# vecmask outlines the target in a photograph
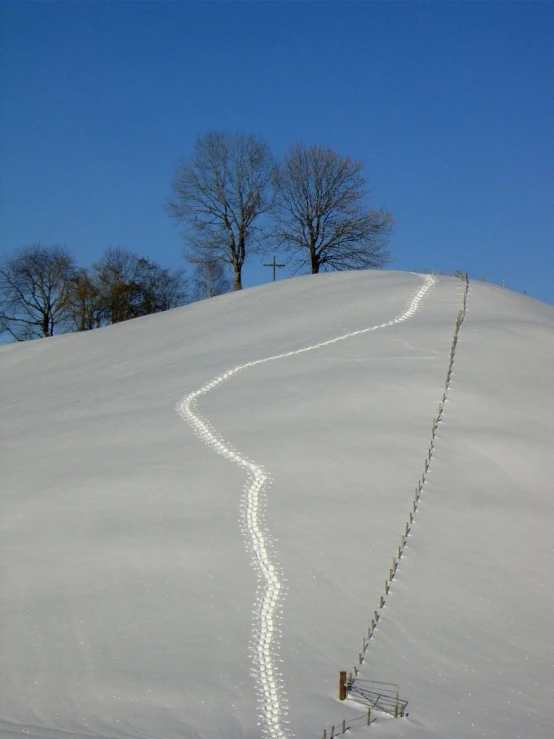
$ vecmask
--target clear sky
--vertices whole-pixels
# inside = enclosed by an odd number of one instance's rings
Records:
[[[387,205],[398,222],[390,246],[394,269],[460,269],[554,304],[554,2],[47,2],[0,2],[0,253],[34,242],[67,244],[84,267],[95,261],[108,246],[120,245],[168,266],[182,265],[180,231],[163,210],[178,159],[189,156],[196,138],[211,129],[238,130],[263,136],[279,156],[295,141],[327,145],[364,162],[374,206]],[[245,287],[271,280],[271,270],[262,267],[263,257],[253,255],[245,271]]]

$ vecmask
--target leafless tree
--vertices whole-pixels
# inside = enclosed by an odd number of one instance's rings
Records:
[[[23,248],[6,257],[0,264],[0,323],[5,331],[18,341],[52,336],[69,328],[71,315],[72,280],[75,273],[74,259],[68,250],[62,245],[43,245],[38,243]]]
[[[92,270],[93,281],[98,290],[98,303],[102,324],[112,324],[121,322],[135,317],[132,307],[134,296],[133,284],[135,280],[136,264],[136,256],[130,252],[120,247],[110,247],[104,253],[100,260],[93,265]]]
[[[121,247],[113,247],[106,250],[103,256],[92,268],[91,284],[96,292],[95,308],[102,324],[111,324],[142,316],[167,310],[185,304],[187,297],[183,270],[170,270],[163,268],[144,257],[140,257]]]
[[[201,261],[196,262],[193,273],[194,299],[199,300],[212,297],[226,293],[231,290],[231,283],[225,271],[225,265],[220,261],[208,258]]]
[[[330,270],[364,269],[384,266],[391,260],[386,249],[393,224],[392,215],[383,208],[378,210],[366,206],[367,192],[361,171],[363,163],[341,156],[330,148],[318,146],[306,147],[302,144],[296,144],[289,151],[282,164],[276,168],[274,176],[275,200],[273,213],[275,243],[290,253],[296,270],[307,267],[314,273]]]
[[[185,274],[183,269],[170,270],[159,265],[144,257],[138,257],[134,284],[135,292],[135,298],[134,309],[136,316],[147,315],[165,311],[182,305],[187,302],[188,298],[185,282]]]
[[[231,266],[234,278],[234,290],[242,289],[242,269],[248,252],[256,245],[258,233],[256,223],[260,216],[269,210],[271,202],[271,178],[273,163],[269,148],[265,142],[252,135],[215,131],[211,131],[198,139],[190,161],[180,161],[172,180],[173,197],[167,204],[169,215],[185,225],[186,256],[193,261],[215,260]]]
[[[74,324],[76,331],[82,331],[91,330],[102,326],[102,311],[100,301],[100,288],[89,271],[85,268],[81,268],[76,271],[72,281],[73,287],[71,299],[71,311]]]

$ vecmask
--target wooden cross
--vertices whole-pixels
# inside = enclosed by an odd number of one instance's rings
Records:
[[[272,263],[264,263],[263,266],[272,267],[273,269],[273,281],[276,281],[276,268],[281,268],[287,266],[284,264],[276,263],[276,258],[274,254]]]

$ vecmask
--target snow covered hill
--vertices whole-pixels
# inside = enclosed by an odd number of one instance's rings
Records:
[[[63,739],[253,739],[320,738],[324,729],[361,715],[365,709],[351,700],[338,702],[338,672],[359,667],[358,679],[398,683],[409,716],[350,729],[351,736],[463,739],[478,737],[547,739],[554,735],[554,542],[554,308],[503,289],[471,281],[443,412],[415,514],[413,493],[422,475],[445,383],[457,315],[463,306],[464,281],[393,272],[358,272],[295,278],[84,334],[0,347],[2,388],[1,607],[0,736]],[[378,606],[411,512],[414,519],[383,609]],[[360,665],[358,657],[376,608],[381,614]]]

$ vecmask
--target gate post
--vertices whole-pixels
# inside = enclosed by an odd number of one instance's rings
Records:
[[[341,671],[339,674],[339,700],[346,700],[346,671]]]

